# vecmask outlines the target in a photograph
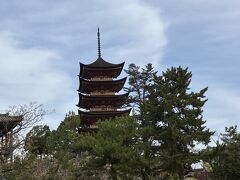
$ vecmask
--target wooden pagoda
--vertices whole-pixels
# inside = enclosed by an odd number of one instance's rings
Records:
[[[22,116],[11,116],[8,114],[0,114],[0,149],[0,156],[2,156],[6,157],[11,156],[12,151],[9,151],[9,148],[12,144],[13,132],[12,132],[15,127],[23,120]]]
[[[79,133],[86,132],[94,132],[97,128],[96,123],[98,120],[102,120],[111,119],[117,116],[129,115],[131,109],[124,109],[122,108],[125,103],[126,98],[128,98],[128,93],[124,94],[119,94],[119,91],[121,91],[127,78],[127,77],[120,79],[116,79],[120,74],[123,68],[124,63],[118,64],[113,64],[106,61],[101,57],[100,40],[100,34],[98,28],[98,59],[90,64],[86,64],[80,63],[80,67],[79,80],[80,83],[78,91],[79,93],[79,102],[77,106],[79,107],[80,122]]]

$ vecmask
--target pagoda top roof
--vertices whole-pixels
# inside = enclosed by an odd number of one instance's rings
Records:
[[[86,67],[99,68],[112,68],[124,66],[124,64],[125,62],[118,64],[108,63],[110,62],[105,61],[102,57],[98,57],[98,59],[92,63],[88,64],[85,64],[81,63],[79,64]]]
[[[102,57],[98,57],[97,60],[92,63],[88,64],[83,64],[84,66],[95,67],[104,67],[104,68],[108,67],[112,68],[110,67],[116,67],[123,66],[124,64],[124,62],[119,64],[115,64],[105,61]]]
[[[115,78],[119,76],[123,68],[125,62],[118,64],[113,64],[108,62],[104,60],[100,57],[97,60],[90,64],[86,64],[80,63],[80,72],[79,76],[85,78],[85,79],[89,79],[95,77],[102,76]]]

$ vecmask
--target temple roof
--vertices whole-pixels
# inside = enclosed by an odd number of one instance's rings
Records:
[[[100,68],[104,68],[109,69],[119,67],[123,67],[125,63],[126,62],[119,63],[121,64],[116,64],[110,63],[106,61],[100,57],[97,60],[92,63],[88,64],[86,64],[80,63],[80,66],[81,70],[86,67],[87,68],[94,68],[92,69]]]
[[[79,76],[85,78],[85,79],[89,79],[93,77],[100,76],[110,76],[114,78],[115,78],[120,75],[121,72],[123,68],[124,64],[124,62],[119,64],[113,64],[108,62],[104,60],[100,57],[97,60],[90,64],[86,64],[80,63],[80,72]]]
[[[0,137],[1,137],[6,134],[13,129],[23,120],[22,116],[9,116],[9,114],[0,114]]]
[[[98,57],[98,59],[92,63],[88,64],[83,64],[83,66],[90,67],[99,68],[97,67],[105,68],[120,67],[125,64],[123,63],[125,62],[118,64],[116,64],[110,63],[106,61],[101,57]]]
[[[114,95],[86,95],[79,93],[79,102],[77,106],[81,108],[85,108],[87,109],[98,106],[106,106],[117,107],[121,107],[126,99],[127,99],[129,93],[122,94],[118,95],[112,94]]]
[[[106,80],[102,81],[94,80],[87,80],[80,77],[79,79],[80,81],[79,89],[78,91],[80,92],[89,94],[91,92],[98,90],[103,90],[107,91],[107,90],[111,92],[119,92],[123,87],[127,78],[127,77],[117,80]]]
[[[78,110],[80,116],[81,124],[88,126],[93,124],[99,120],[111,119],[115,117],[126,115],[129,115],[130,111],[131,113],[131,109],[132,108],[120,111],[89,111],[89,112]]]

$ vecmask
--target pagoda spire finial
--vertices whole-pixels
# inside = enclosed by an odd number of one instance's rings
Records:
[[[98,27],[97,38],[98,36],[98,58],[101,58],[101,49],[100,36],[100,32]]]

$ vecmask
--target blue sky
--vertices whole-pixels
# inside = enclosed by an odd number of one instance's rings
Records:
[[[43,122],[55,129],[63,119],[66,113],[71,110],[78,110],[75,105],[78,101],[77,89],[79,84],[77,76],[79,72],[79,62],[90,63],[97,58],[97,43],[96,38],[97,26],[101,31],[102,55],[104,59],[114,63],[126,62],[125,69],[130,62],[142,66],[150,62],[154,64],[155,68],[160,72],[171,66],[178,66],[189,67],[193,74],[191,89],[197,91],[208,86],[207,98],[209,99],[205,107],[204,116],[210,129],[220,132],[227,126],[236,124],[240,126],[240,91],[239,69],[240,45],[240,1],[236,0],[180,0],[171,0],[167,1],[161,0],[117,0],[113,1],[107,0],[58,1],[34,0],[24,1],[12,0],[0,2],[0,92],[1,96],[0,107],[1,112],[10,105],[27,103],[33,101],[44,104],[47,109],[55,109],[55,113],[46,117]]]

